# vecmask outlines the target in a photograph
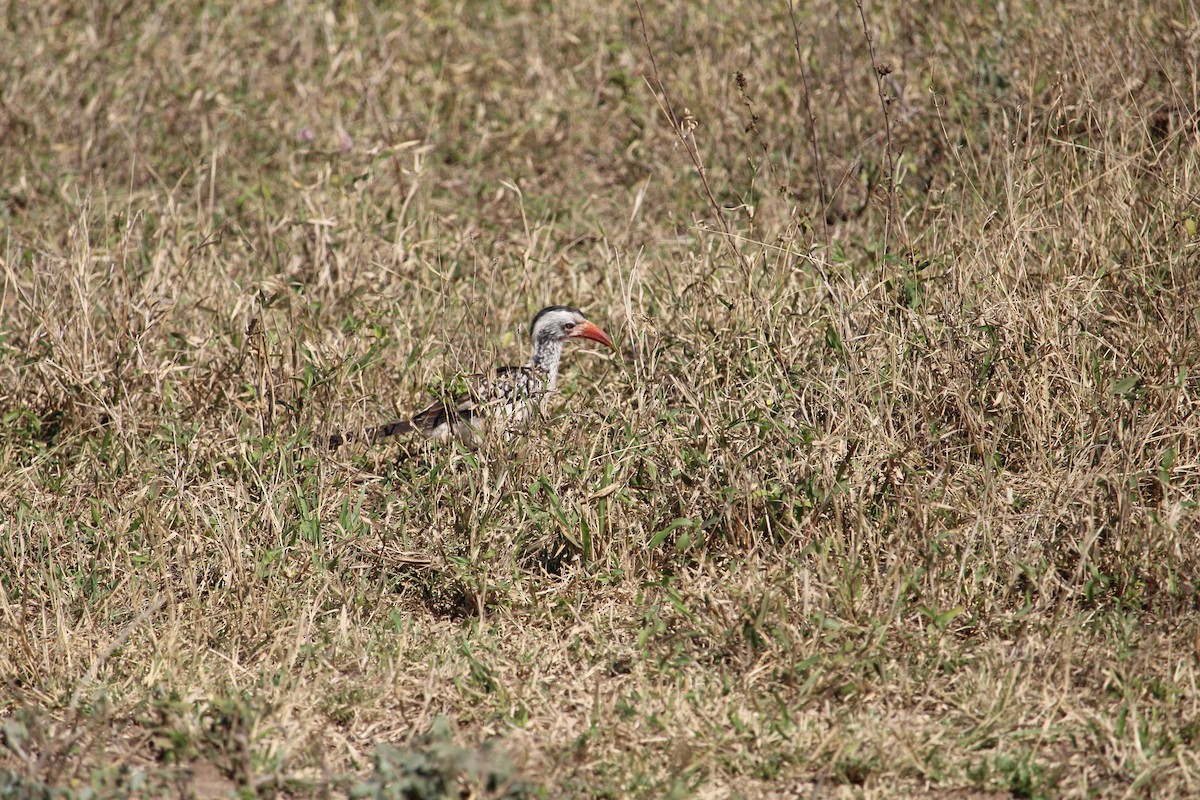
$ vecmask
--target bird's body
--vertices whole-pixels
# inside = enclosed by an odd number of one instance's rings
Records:
[[[477,446],[481,438],[496,429],[508,430],[526,423],[543,408],[556,387],[564,341],[573,338],[587,338],[613,348],[613,343],[604,331],[586,319],[578,309],[565,306],[551,306],[541,310],[533,319],[530,329],[533,348],[529,361],[523,366],[498,368],[492,376],[475,376],[464,391],[450,398],[437,400],[411,417],[368,430],[362,438],[369,441],[417,431],[432,439],[457,440],[469,446]],[[330,447],[338,447],[347,437],[335,435],[330,438]]]

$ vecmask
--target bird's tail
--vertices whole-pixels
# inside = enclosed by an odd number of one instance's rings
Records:
[[[416,430],[413,424],[410,420],[397,420],[387,424],[370,429],[365,433],[368,440],[373,442],[385,438],[410,433]]]
[[[384,425],[368,429],[360,435],[351,433],[339,434],[334,434],[329,437],[328,445],[329,449],[336,449],[345,443],[359,441],[371,443],[389,437],[406,434],[416,429],[410,420],[397,420]]]

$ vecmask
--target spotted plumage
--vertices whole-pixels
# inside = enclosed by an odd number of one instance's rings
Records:
[[[366,431],[361,438],[368,441],[419,431],[431,439],[456,440],[475,447],[488,431],[497,428],[507,429],[527,423],[536,412],[541,411],[556,387],[564,341],[575,338],[587,338],[613,348],[613,343],[604,331],[589,321],[577,308],[556,305],[541,309],[529,325],[532,350],[529,361],[524,366],[499,368],[490,376],[474,376],[465,392],[444,400],[439,399],[406,420],[400,420]],[[353,437],[335,435],[330,437],[330,447],[336,447]]]

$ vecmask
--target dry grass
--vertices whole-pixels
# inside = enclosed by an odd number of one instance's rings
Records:
[[[0,787],[37,797],[216,796],[437,795],[433,776],[406,795],[376,749],[493,796],[666,797],[927,796],[950,798],[1179,796],[1200,793],[1197,491],[1200,486],[1200,293],[1197,282],[1200,25],[1195,3],[926,4],[798,4],[794,31],[786,3],[647,4],[612,3],[323,4],[133,3],[6,3],[0,45],[0,219],[4,220],[0,338]],[[524,440],[472,454],[413,441],[328,453],[312,443],[420,405],[428,387],[496,360],[523,360],[528,316],[546,302],[578,303],[620,340],[623,360],[575,349],[554,416]]]

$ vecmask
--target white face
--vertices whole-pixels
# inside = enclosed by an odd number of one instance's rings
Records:
[[[575,330],[586,321],[585,317],[578,311],[574,309],[555,309],[541,314],[535,322],[532,333],[533,341],[553,340],[561,341],[572,335]]]

